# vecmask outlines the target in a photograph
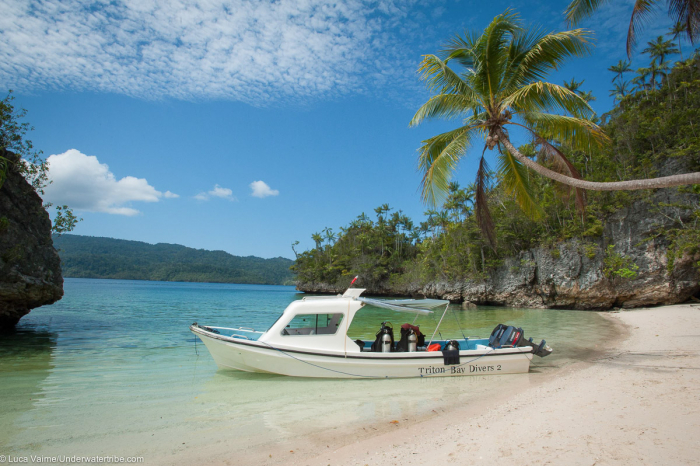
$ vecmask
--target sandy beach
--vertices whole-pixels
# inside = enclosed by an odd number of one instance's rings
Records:
[[[570,366],[510,397],[491,400],[478,406],[459,407],[422,422],[379,427],[378,435],[356,441],[351,437],[326,438],[322,455],[304,453],[285,455],[284,463],[311,465],[348,465],[463,464],[501,459],[521,464],[586,465],[683,465],[700,464],[697,443],[700,435],[700,305],[690,304],[606,313],[612,324],[625,326],[620,339],[609,342],[609,348],[588,362]]]

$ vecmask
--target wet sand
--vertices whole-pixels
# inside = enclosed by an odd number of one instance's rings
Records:
[[[303,448],[292,453],[280,445],[273,456],[258,457],[259,464],[342,465],[466,464],[504,458],[520,464],[613,465],[641,464],[650,465],[683,465],[700,464],[697,447],[700,431],[700,305],[690,304],[624,311],[604,315],[627,329],[617,341],[610,342],[609,348],[589,361],[569,366],[509,396],[499,396],[474,406],[459,407],[439,413],[423,422],[382,422],[351,435],[346,432],[336,436],[330,433],[308,441],[317,448]],[[367,429],[374,429],[377,434],[367,434]]]

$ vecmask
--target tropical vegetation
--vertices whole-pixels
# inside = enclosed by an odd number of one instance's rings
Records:
[[[44,189],[50,182],[48,176],[48,164],[42,155],[42,151],[35,149],[31,140],[26,138],[27,133],[34,129],[28,122],[23,121],[27,113],[26,109],[16,109],[13,103],[14,99],[14,94],[10,90],[8,94],[0,103],[0,188],[2,188],[7,176],[8,170],[15,169],[24,176],[38,194],[44,194]],[[73,230],[78,222],[82,220],[76,217],[68,206],[62,205],[55,208],[52,229],[52,233],[61,234]],[[54,206],[50,203],[45,203],[43,207],[47,210]],[[18,160],[9,156],[8,152],[19,156]],[[0,216],[0,221],[5,218]]]
[[[700,183],[700,172],[656,178],[608,182],[597,182],[583,179],[564,153],[575,151],[596,152],[609,139],[594,121],[594,113],[584,98],[568,88],[544,81],[547,73],[559,67],[568,57],[585,55],[591,48],[587,31],[581,29],[547,34],[537,30],[527,30],[522,27],[517,14],[509,10],[495,18],[481,34],[474,33],[453,38],[439,55],[425,55],[420,68],[423,78],[435,94],[416,113],[410,125],[416,125],[429,118],[462,118],[463,126],[423,141],[419,157],[419,166],[423,173],[422,190],[424,200],[432,204],[444,193],[458,163],[482,139],[484,143],[475,185],[475,209],[480,229],[494,246],[493,223],[485,197],[488,172],[485,155],[487,150],[497,149],[498,169],[502,183],[529,217],[536,218],[542,213],[534,200],[526,167],[539,174],[574,188],[578,207],[583,208],[583,190],[634,190]],[[509,127],[524,130],[542,156],[543,164],[524,155],[512,144]],[[677,51],[661,38],[645,51],[664,64],[664,57]],[[616,70],[619,76],[627,70],[622,61]]]
[[[401,212],[384,205],[376,209],[372,217],[362,214],[339,232],[326,235],[318,234],[315,248],[299,253],[293,269],[300,283],[326,283],[343,288],[358,274],[364,283],[382,283],[389,287],[409,283],[427,283],[439,280],[481,279],[486,277],[508,257],[517,257],[520,252],[535,247],[549,248],[555,260],[558,252],[557,245],[566,240],[577,240],[583,255],[605,257],[604,272],[612,280],[626,280],[635,277],[636,267],[623,254],[608,247],[603,236],[606,219],[622,208],[640,200],[646,205],[650,216],[666,216],[673,219],[673,227],[657,231],[653,234],[668,244],[668,265],[671,270],[675,260],[681,256],[700,252],[700,207],[697,202],[666,204],[655,201],[654,190],[628,191],[595,191],[586,193],[585,203],[577,208],[575,193],[549,178],[534,176],[525,170],[522,178],[527,181],[533,205],[537,206],[538,216],[527,215],[507,178],[507,172],[498,169],[487,171],[483,188],[492,218],[496,248],[482,235],[476,211],[477,183],[461,186],[452,180],[445,185],[446,194],[439,208],[427,210],[425,222],[414,222]],[[700,58],[696,56],[678,63],[652,85],[633,88],[601,119],[600,130],[608,136],[610,142],[592,151],[562,146],[567,159],[582,178],[596,182],[613,182],[642,178],[651,178],[671,172],[700,170],[700,134],[696,124],[700,119]],[[541,152],[535,143],[527,143],[517,149],[529,159],[552,166],[554,161]],[[669,189],[700,195],[700,184]]]
[[[268,259],[251,256],[245,257],[235,256],[222,251],[211,251],[195,249],[179,245],[159,243],[154,245],[142,242],[67,234],[54,238],[54,246],[58,249],[61,260],[63,277],[196,282],[255,284],[290,284],[294,281],[290,269],[292,260],[281,257]]]

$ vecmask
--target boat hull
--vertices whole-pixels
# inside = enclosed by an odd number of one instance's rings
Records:
[[[193,328],[192,332],[203,341],[219,368],[253,372],[270,373],[298,377],[327,378],[396,378],[441,377],[527,373],[533,355],[530,348],[516,348],[468,350],[460,351],[460,364],[445,365],[442,352],[389,353],[354,352],[342,353],[322,353],[295,348],[273,347],[264,342],[238,340],[216,335]]]

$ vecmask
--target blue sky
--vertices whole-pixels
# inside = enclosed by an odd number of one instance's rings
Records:
[[[83,220],[73,233],[224,250],[233,254],[294,258],[289,244],[299,239],[301,249],[312,247],[311,234],[331,226],[335,231],[363,212],[374,216],[373,208],[385,203],[419,221],[425,209],[418,196],[417,150],[422,139],[456,126],[457,122],[434,122],[408,129],[410,118],[429,95],[415,72],[423,54],[435,53],[448,38],[465,30],[482,29],[498,14],[513,6],[527,22],[553,32],[566,29],[562,14],[568,1],[367,1],[281,0],[274,2],[236,1],[68,1],[0,0],[0,91],[14,90],[17,106],[28,109],[28,121],[36,128],[28,137],[50,158],[54,182],[47,190],[46,201],[70,204]],[[558,83],[576,76],[597,98],[592,107],[601,114],[611,108],[609,66],[624,58],[624,42],[631,0],[614,0],[582,26],[594,30],[597,46],[592,56],[572,61],[548,80]],[[639,39],[642,45],[671,26],[662,10]],[[462,184],[473,182],[476,156],[465,158],[454,178]],[[636,56],[631,67],[647,66],[647,59]]]

